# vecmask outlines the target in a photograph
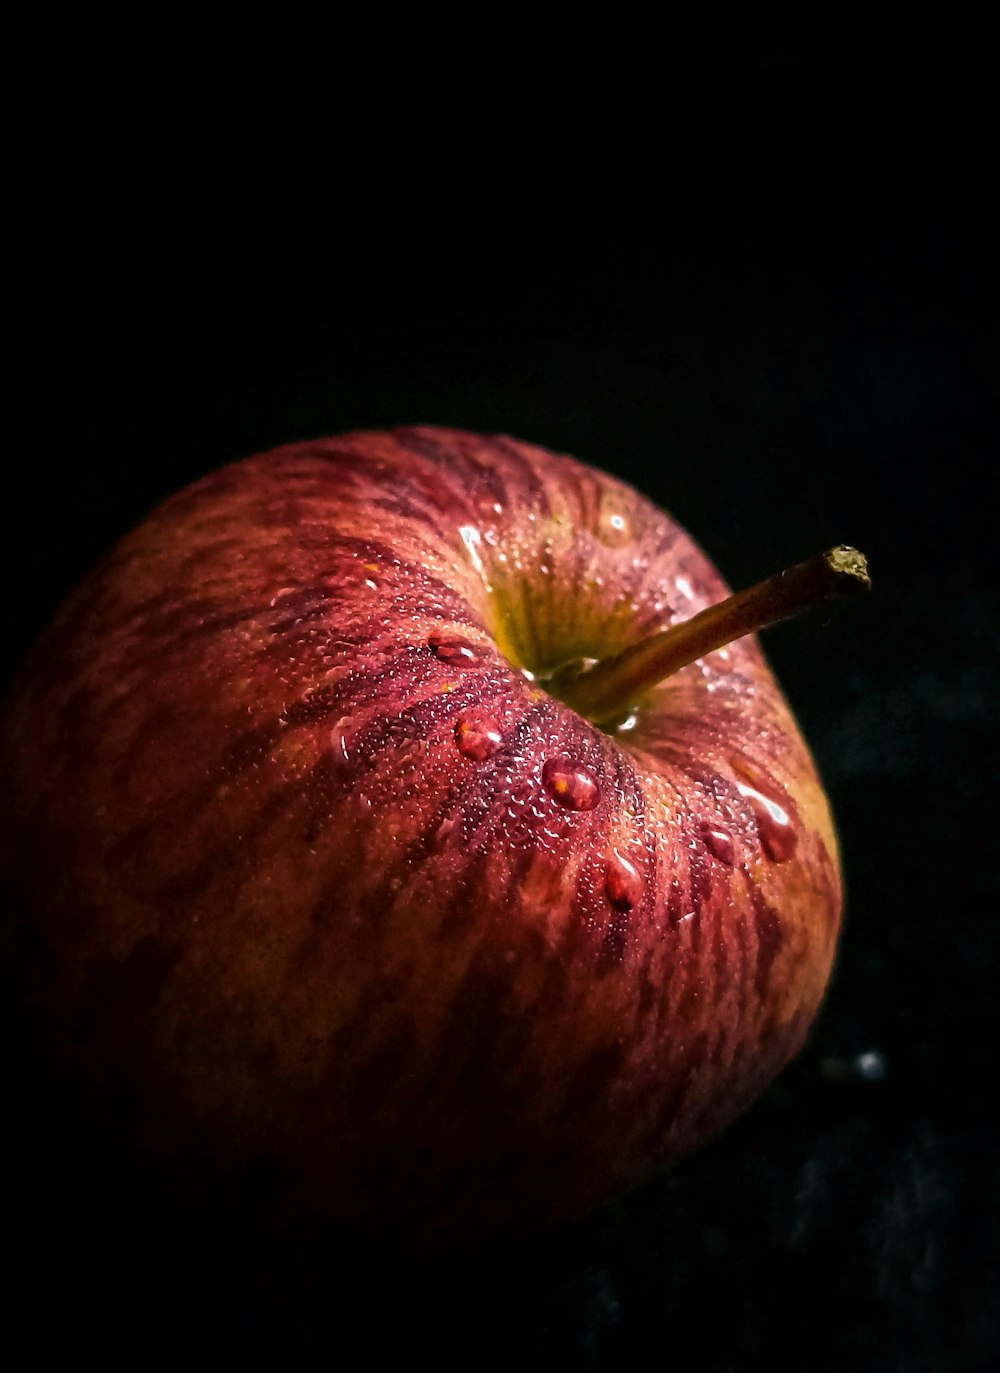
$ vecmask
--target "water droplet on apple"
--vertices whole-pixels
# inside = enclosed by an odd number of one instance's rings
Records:
[[[762,848],[769,859],[777,864],[787,861],[794,855],[797,842],[797,835],[787,811],[767,794],[762,788],[765,784],[756,769],[741,760],[733,760],[734,769],[737,774],[737,789],[749,806],[756,824]]]
[[[481,540],[480,530],[470,525],[466,525],[459,528],[459,533],[465,546],[471,562],[488,590],[491,588],[479,551]]]
[[[628,514],[617,496],[608,493],[602,498],[598,521],[597,535],[600,541],[609,547],[615,548],[622,547],[633,539],[632,523]]]
[[[628,910],[637,904],[642,894],[642,881],[633,863],[622,854],[617,847],[612,847],[605,861],[605,893],[610,904],[618,910]]]
[[[733,836],[721,829],[706,825],[701,828],[701,838],[707,850],[720,862],[727,866],[732,867],[736,866],[737,860],[737,849]]]
[[[350,745],[351,741],[349,731],[351,723],[350,717],[340,717],[331,730],[330,740],[334,753],[335,760],[339,763],[346,765],[350,762]]]
[[[589,811],[597,805],[600,799],[600,785],[590,769],[564,756],[548,758],[542,768],[542,782],[548,792],[556,802],[568,809],[578,811]]]
[[[439,660],[450,666],[460,666],[472,664],[476,657],[476,650],[470,642],[460,636],[450,636],[435,634],[429,636],[427,642],[430,649]]]
[[[474,717],[462,716],[455,727],[455,738],[459,750],[464,756],[476,761],[483,761],[494,753],[502,740],[502,735],[497,722],[491,717]]]

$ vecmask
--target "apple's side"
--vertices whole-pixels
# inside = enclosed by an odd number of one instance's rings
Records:
[[[453,1234],[551,1222],[615,1195],[687,1152],[743,1108],[800,1046],[828,980],[840,912],[839,868],[829,812],[806,748],[752,638],[711,655],[664,682],[614,737],[578,717],[530,677],[575,656],[598,656],[723,597],[724,583],[683,530],[629,488],[575,462],[511,440],[420,428],[295,445],[224,468],[168,501],[108,556],[63,608],[23,671],[2,717],[1,876],[9,976],[55,1070],[82,1084],[89,1107],[168,1174],[212,1168],[221,1179],[254,1169],[271,1179],[278,1212]]]

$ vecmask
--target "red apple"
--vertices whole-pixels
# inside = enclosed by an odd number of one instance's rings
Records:
[[[741,1112],[800,1047],[823,995],[835,948],[842,898],[834,827],[809,754],[752,635],[721,643],[818,596],[815,564],[727,603],[723,580],[681,527],[626,485],[570,459],[506,439],[421,427],[293,445],[222,468],[167,501],[105,559],[63,607],[18,679],[0,726],[0,866],[21,1005],[58,1079],[75,1085],[87,1110],[168,1178],[222,1182],[260,1168],[276,1214],[442,1241],[553,1223],[614,1197],[679,1159]]]

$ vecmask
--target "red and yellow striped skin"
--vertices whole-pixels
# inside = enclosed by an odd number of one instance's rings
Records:
[[[726,586],[687,534],[631,489],[603,474],[524,443],[416,428],[293,445],[219,470],[166,502],[112,552],[66,603],[18,679],[0,724],[0,879],[19,995],[57,1070],[83,1083],[90,1108],[167,1174],[267,1172],[276,1213],[446,1241],[555,1222],[615,1196],[683,1156],[742,1110],[800,1047],[828,981],[842,903],[835,835],[811,758],[752,637],[712,654],[653,689],[624,731],[604,733],[547,693],[535,676],[571,657],[598,657],[724,597]]]

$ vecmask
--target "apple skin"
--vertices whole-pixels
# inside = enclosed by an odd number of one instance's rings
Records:
[[[506,438],[414,427],[292,445],[224,467],[166,501],[111,552],[62,607],[15,683],[0,724],[0,876],[8,982],[54,1081],[135,1156],[185,1189],[266,1177],[260,1205],[278,1219],[442,1245],[549,1226],[617,1196],[679,1160],[741,1112],[801,1046],[828,982],[842,903],[834,827],[811,758],[752,636],[682,670],[650,693],[626,729],[609,734],[576,714],[529,677],[575,656],[600,656],[723,598],[728,588],[688,534],[628,486],[576,461]]]

